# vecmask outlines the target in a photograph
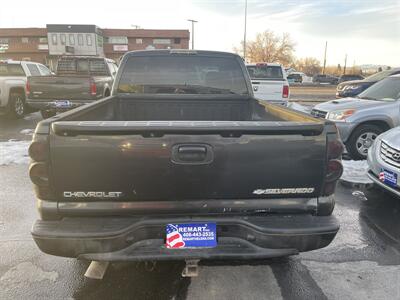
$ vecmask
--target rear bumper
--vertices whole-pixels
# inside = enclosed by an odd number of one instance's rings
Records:
[[[294,215],[281,215],[218,217],[211,216],[197,217],[121,217],[85,218],[67,218],[57,221],[47,221],[37,220],[33,227],[32,235],[37,245],[43,252],[54,255],[101,261],[169,260],[200,259],[256,259],[291,255],[324,247],[328,245],[334,238],[339,228],[339,224],[334,216]],[[197,222],[215,222],[217,226],[218,246],[214,248],[194,249],[168,249],[164,247],[165,229],[166,224],[173,223],[195,223]]]
[[[72,109],[95,101],[99,99],[87,100],[89,99],[81,100],[70,100],[71,104],[71,107],[65,108],[57,108],[54,101],[57,100],[35,100],[27,99],[26,103],[30,106],[37,109],[42,110],[58,110],[63,111]]]

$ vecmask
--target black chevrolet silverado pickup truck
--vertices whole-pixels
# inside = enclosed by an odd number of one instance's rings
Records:
[[[53,255],[100,261],[220,259],[252,259],[291,255],[328,246],[340,227],[333,214],[335,185],[342,172],[341,157],[342,147],[334,124],[287,108],[257,101],[253,96],[250,79],[242,59],[238,55],[222,52],[178,50],[131,51],[123,57],[113,88],[111,97],[69,111],[38,123],[29,152],[32,159],[29,172],[36,193],[40,219],[35,222],[32,231],[33,238],[43,252]]]

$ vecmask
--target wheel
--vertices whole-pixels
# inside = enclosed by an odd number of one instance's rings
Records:
[[[51,118],[52,117],[56,115],[56,111],[54,110],[41,110],[40,112],[43,119]]]
[[[355,160],[362,160],[367,158],[368,150],[371,146],[378,135],[384,131],[383,129],[375,125],[366,124],[360,126],[356,128],[350,136],[346,144],[347,151],[349,152],[351,158]]]
[[[18,119],[22,118],[26,113],[26,111],[25,98],[23,94],[19,93],[11,93],[9,100],[9,113],[11,117]]]

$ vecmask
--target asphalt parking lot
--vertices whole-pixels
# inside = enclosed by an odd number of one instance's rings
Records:
[[[103,280],[93,280],[82,277],[90,262],[49,256],[39,251],[30,236],[30,227],[37,217],[33,191],[27,172],[28,158],[24,156],[33,129],[41,117],[36,113],[19,120],[8,120],[0,117],[0,151],[11,145],[13,154],[21,152],[19,160],[8,160],[3,151],[0,166],[0,299],[223,299],[400,299],[400,200],[378,190],[368,189],[363,185],[338,185],[336,196],[336,207],[334,213],[341,223],[341,229],[332,244],[325,248],[291,257],[248,262],[234,261],[227,262],[215,261],[202,262],[198,277],[189,279],[180,277],[184,266],[182,262],[142,263],[118,263],[110,266]]]

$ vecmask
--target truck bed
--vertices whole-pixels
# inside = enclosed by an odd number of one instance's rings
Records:
[[[131,201],[155,200],[226,199],[277,198],[289,196],[286,192],[280,193],[279,189],[292,188],[310,188],[308,192],[295,191],[295,197],[314,197],[320,194],[325,170],[320,167],[326,160],[326,135],[321,121],[276,105],[260,104],[257,100],[241,99],[210,101],[205,100],[171,99],[156,100],[113,97],[64,114],[57,120],[48,119],[51,126],[50,144],[53,175],[57,198],[73,202],[83,198],[65,197],[65,191],[122,191],[120,199]],[[278,190],[257,194],[257,190],[271,188]],[[290,170],[301,170],[301,176]]]

